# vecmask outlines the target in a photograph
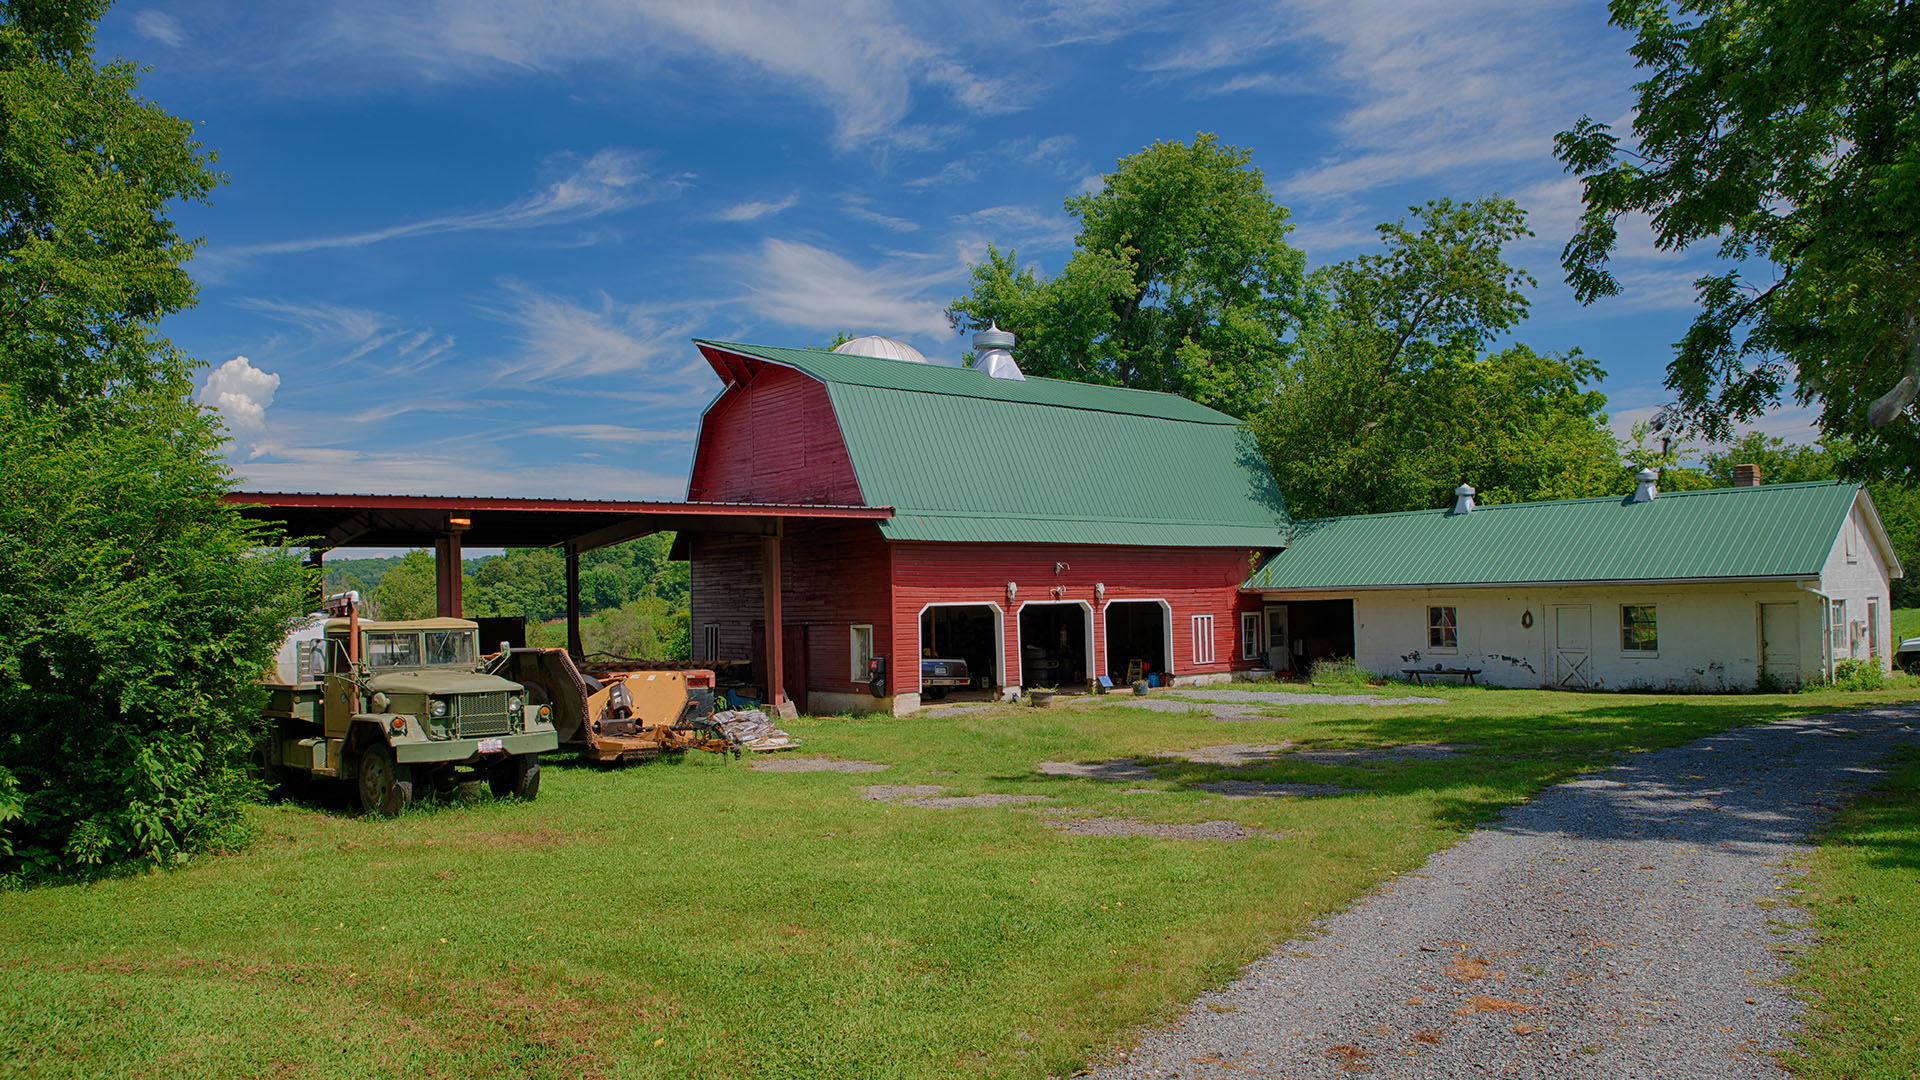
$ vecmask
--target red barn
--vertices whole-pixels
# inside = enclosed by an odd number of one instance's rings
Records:
[[[1220,680],[1261,665],[1260,597],[1240,590],[1259,560],[1284,545],[1287,519],[1281,497],[1248,429],[1231,417],[1169,394],[1020,376],[1001,334],[975,339],[990,349],[974,369],[930,364],[908,347],[882,338],[859,339],[834,352],[705,341],[695,342],[726,387],[703,414],[689,486],[689,501],[891,507],[886,519],[789,524],[772,537],[684,533],[682,551],[691,559],[694,660],[754,659],[760,679],[810,712],[911,711],[922,704],[920,657],[966,660],[975,690],[1008,695],[1035,685],[1085,688],[1105,674],[1118,686],[1137,670],[1180,684]],[[884,657],[887,673],[877,701],[868,677],[868,657]],[[765,628],[770,622],[783,630],[773,652]]]

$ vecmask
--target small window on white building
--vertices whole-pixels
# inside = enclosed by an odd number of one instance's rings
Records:
[[[1652,653],[1658,650],[1657,625],[1657,611],[1655,605],[1620,605],[1621,647],[1623,652],[1640,653]]]
[[[716,623],[703,624],[702,631],[702,654],[699,659],[711,663],[719,660],[720,638],[720,626]]]
[[[1211,664],[1215,662],[1214,630],[1214,617],[1210,614],[1192,616],[1193,636],[1193,662],[1197,664]]]
[[[1852,646],[1848,630],[1846,599],[1836,599],[1830,602],[1831,625],[1830,630],[1831,645],[1835,654],[1851,656]]]
[[[1867,638],[1868,653],[1871,658],[1878,659],[1880,655],[1879,640],[1879,600],[1875,598],[1868,598],[1867,606],[1865,630]]]
[[[867,682],[870,678],[869,669],[873,654],[873,629],[871,625],[852,625],[850,629],[851,681],[858,683]]]
[[[1848,520],[1842,524],[1842,533],[1844,538],[1845,558],[1847,563],[1857,563],[1858,558],[1855,535],[1856,530],[1852,521]]]
[[[1458,645],[1456,608],[1451,606],[1430,606],[1428,610],[1429,636],[1429,648],[1438,649],[1455,649]]]
[[[1260,639],[1261,615],[1256,612],[1244,612],[1240,617],[1241,660],[1256,660],[1261,656]]]

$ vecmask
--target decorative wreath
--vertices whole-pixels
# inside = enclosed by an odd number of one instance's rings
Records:
[[[1533,624],[1533,618],[1530,610],[1527,610],[1522,613],[1521,622],[1522,628],[1530,628]]]

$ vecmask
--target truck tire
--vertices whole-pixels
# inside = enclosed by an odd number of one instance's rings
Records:
[[[391,747],[376,741],[364,751],[358,764],[359,790],[362,807],[366,813],[387,816],[396,815],[409,807],[413,799],[413,785],[411,765],[396,762]]]
[[[524,801],[532,801],[537,798],[540,779],[539,757],[535,754],[511,755],[504,763],[494,769],[489,776],[490,789],[495,797],[504,798],[510,795]]]

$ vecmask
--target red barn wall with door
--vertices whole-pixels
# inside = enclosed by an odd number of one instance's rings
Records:
[[[1261,610],[1259,597],[1242,593],[1238,587],[1252,571],[1255,553],[1243,549],[892,542],[893,634],[899,656],[910,656],[918,640],[920,611],[930,603],[991,603],[1001,608],[1005,628],[1003,666],[1009,686],[1019,678],[1017,612],[1022,603],[1053,600],[1082,601],[1094,606],[1093,639],[1088,645],[1097,671],[1106,652],[1104,604],[1115,600],[1164,599],[1172,607],[1170,650],[1174,676],[1223,673],[1260,666],[1260,661],[1239,660],[1239,612]],[[1192,615],[1214,615],[1214,663],[1194,663]],[[902,692],[917,691],[917,665],[894,665]],[[1095,585],[1104,582],[1106,601],[1095,600]],[[1009,580],[1018,586],[1010,603],[1005,589]]]
[[[892,643],[888,611],[889,551],[873,522],[796,526],[782,538],[781,589],[787,693],[803,708],[808,690],[864,694],[867,683],[852,681],[850,627],[860,624],[873,625],[875,655],[891,655]],[[704,534],[692,537],[692,590],[691,633],[696,659],[753,659],[756,678],[765,679],[759,647],[764,641],[762,537]],[[719,627],[720,657],[702,656],[705,626]]]

